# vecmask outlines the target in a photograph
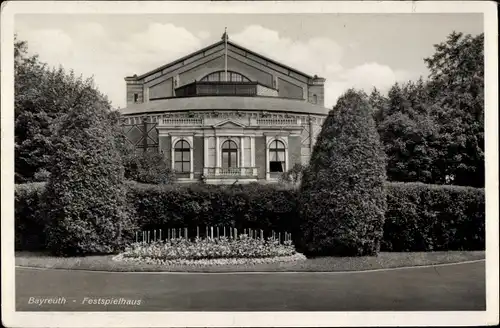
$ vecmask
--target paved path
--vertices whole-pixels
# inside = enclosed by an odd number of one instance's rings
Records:
[[[124,311],[128,310],[139,311],[368,311],[404,311],[485,310],[485,261],[443,266],[358,273],[269,273],[231,274],[202,274],[116,273],[16,268],[16,310],[21,311]],[[85,298],[122,298],[130,300],[141,299],[141,305],[96,305],[82,304]],[[66,304],[39,305],[29,304],[31,297],[42,298],[61,296],[66,299]]]

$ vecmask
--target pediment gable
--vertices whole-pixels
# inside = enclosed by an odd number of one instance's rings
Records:
[[[243,123],[231,119],[227,119],[222,121],[221,121],[213,125],[214,128],[231,129],[240,129],[246,127],[246,125],[242,124]]]

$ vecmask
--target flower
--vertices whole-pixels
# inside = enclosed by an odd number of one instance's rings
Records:
[[[232,261],[236,263],[247,263],[244,261],[250,261],[254,263],[261,261],[279,261],[280,259],[295,260],[299,256],[291,242],[286,242],[282,244],[277,240],[273,239],[254,239],[246,235],[242,235],[238,238],[230,239],[225,237],[219,238],[209,238],[205,239],[197,238],[193,241],[182,238],[173,239],[165,241],[153,242],[149,244],[142,242],[133,244],[127,247],[126,251],[115,258],[118,260],[133,260],[142,261],[148,263],[189,263],[199,261],[209,261],[206,263],[228,263]]]

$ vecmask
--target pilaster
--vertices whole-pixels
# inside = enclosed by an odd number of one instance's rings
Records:
[[[244,149],[244,136],[243,136],[241,137],[240,138],[240,150],[241,148],[240,155],[241,153],[240,159],[240,163],[239,167],[243,167],[245,166]]]
[[[215,145],[215,159],[216,163],[215,172],[217,174],[219,173],[220,163],[221,158],[220,157],[220,137],[218,136],[216,136]]]

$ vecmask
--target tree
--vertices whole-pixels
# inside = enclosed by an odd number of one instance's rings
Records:
[[[304,173],[300,193],[300,213],[302,221],[303,246],[305,253],[317,255],[376,255],[379,250],[386,204],[385,199],[385,156],[382,149],[372,116],[372,109],[365,94],[351,89],[341,96],[333,110],[329,114],[315,144],[308,169]]]
[[[15,113],[15,177],[16,182],[30,181],[38,169],[48,166],[50,149],[49,141],[50,131],[50,124],[53,118],[52,115],[41,109],[42,105],[42,97],[43,77],[46,72],[46,68],[44,64],[40,63],[37,56],[28,56],[27,43],[19,40],[15,37],[14,53],[15,95],[15,101],[14,105]]]
[[[388,101],[387,97],[383,96],[380,92],[376,87],[374,87],[369,97],[369,103],[372,108],[373,112],[373,116],[376,123],[377,124],[382,121],[383,121],[386,116],[388,113]]]
[[[111,253],[120,249],[127,240],[131,240],[134,227],[126,200],[126,190],[123,184],[124,172],[114,132],[116,128],[109,124],[110,110],[108,101],[104,98],[96,98],[96,92],[91,82],[75,84],[80,88],[71,94],[77,97],[72,101],[67,113],[57,119],[55,132],[51,139],[53,150],[51,158],[51,171],[45,194],[47,225],[47,247],[56,254],[68,255],[102,253]]]
[[[484,168],[484,33],[474,37],[462,33],[452,32],[445,42],[435,45],[435,53],[424,61],[430,71],[429,82],[429,92],[434,104],[432,113],[440,126],[439,153],[436,165],[442,168],[443,180],[449,180],[452,184],[480,187],[484,186],[485,173]]]
[[[79,105],[81,91],[85,89],[96,102],[106,98],[95,88],[87,88],[92,79],[85,80],[80,77],[76,77],[72,70],[68,73],[61,67],[57,69],[49,69],[46,64],[39,61],[38,56],[28,55],[28,44],[24,41],[19,41],[16,36],[14,49],[15,97],[15,179],[17,183],[34,181],[36,177],[45,176],[44,172],[49,171],[52,164],[51,159],[53,148],[51,137],[54,133],[53,129],[55,120],[65,114],[71,108]]]
[[[410,82],[402,85],[396,84],[390,89],[387,99],[381,102],[388,107],[384,111],[384,115],[378,115],[377,128],[388,160],[387,165],[387,176],[389,181],[395,181],[435,183],[438,176],[434,164],[436,156],[435,143],[438,133],[438,126],[430,113],[430,107],[425,84],[421,78],[416,83]]]

